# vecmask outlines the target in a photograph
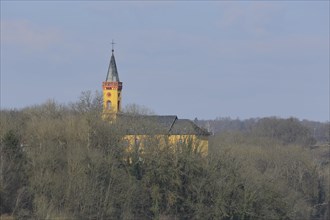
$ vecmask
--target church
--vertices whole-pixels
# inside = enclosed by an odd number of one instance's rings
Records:
[[[114,50],[112,47],[112,52],[108,69],[105,81],[102,83],[103,97],[103,119],[116,123],[120,123],[131,126],[125,130],[125,138],[131,146],[137,143],[143,143],[144,139],[149,136],[152,135],[165,138],[173,144],[178,143],[187,143],[191,141],[198,144],[199,151],[203,154],[208,154],[208,138],[211,134],[204,129],[198,126],[190,120],[186,119],[180,119],[175,115],[136,115],[126,114],[122,112],[122,95],[123,83],[120,81],[114,54]]]

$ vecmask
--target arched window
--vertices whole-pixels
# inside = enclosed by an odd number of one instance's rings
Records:
[[[139,145],[140,141],[139,138],[135,137],[135,141],[134,139],[135,143],[135,145]]]
[[[109,110],[111,109],[111,101],[109,99],[106,103],[106,109]]]

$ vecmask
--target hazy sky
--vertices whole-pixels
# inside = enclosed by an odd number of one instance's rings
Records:
[[[249,118],[270,116],[287,117],[293,116],[302,119],[329,121],[329,1],[247,1],[237,2],[221,1],[213,2],[195,1],[169,2],[129,1],[125,2],[101,1],[1,1],[1,108],[19,108],[42,103],[51,98],[61,103],[75,102],[83,90],[101,90],[101,85],[105,78],[111,54],[111,40],[115,39],[115,55],[120,79],[123,83],[123,104],[135,103],[146,106],[159,114],[174,114],[181,118],[213,119],[217,117]]]

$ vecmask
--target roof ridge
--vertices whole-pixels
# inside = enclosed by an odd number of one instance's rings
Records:
[[[178,117],[176,116],[174,121],[172,123],[169,130],[168,129],[168,133],[169,135],[171,131],[173,127],[173,126],[178,119]]]

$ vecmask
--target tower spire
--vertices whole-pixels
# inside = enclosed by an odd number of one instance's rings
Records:
[[[113,40],[112,41],[112,53],[108,69],[106,80],[108,82],[117,82],[121,81],[119,79],[119,75],[117,69],[116,63],[114,55],[114,44],[115,44]]]

